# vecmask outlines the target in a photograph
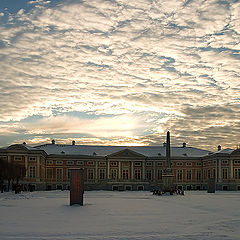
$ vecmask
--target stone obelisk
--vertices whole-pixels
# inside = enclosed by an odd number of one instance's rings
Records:
[[[170,141],[170,133],[168,130],[167,134],[166,145],[166,168],[164,170],[163,177],[162,175],[163,183],[163,191],[166,192],[172,192],[174,190],[173,179],[174,177],[171,166],[171,158]]]

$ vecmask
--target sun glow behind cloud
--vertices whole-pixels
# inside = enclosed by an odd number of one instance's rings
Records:
[[[29,1],[28,9],[19,9],[14,13],[7,9],[0,8],[0,87],[1,93],[0,124],[2,128],[0,132],[0,145],[9,144],[14,136],[20,141],[37,142],[33,139],[44,139],[57,138],[61,141],[67,141],[72,138],[81,139],[93,139],[92,143],[113,144],[160,144],[164,141],[165,131],[170,130],[176,144],[186,141],[193,145],[210,149],[219,144],[234,147],[236,141],[240,141],[239,134],[240,70],[240,36],[239,11],[240,3],[236,1],[156,1],[140,0],[136,2],[116,1],[60,1],[56,4],[52,1]],[[32,116],[32,121],[24,121]],[[33,117],[41,116],[38,120]],[[73,112],[80,113],[73,116]]]

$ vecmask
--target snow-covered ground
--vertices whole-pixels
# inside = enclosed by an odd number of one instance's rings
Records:
[[[82,207],[77,205],[69,206],[69,191],[52,191],[50,192],[41,192],[25,193],[17,195],[13,193],[6,193],[0,194],[0,240],[8,239],[25,240],[33,239],[40,240],[44,239],[65,240],[80,239],[119,240],[153,240],[157,239],[166,240],[240,240],[240,192],[218,192],[215,194],[208,194],[205,192],[186,192],[185,196],[154,196],[149,192],[117,192],[97,191],[85,192],[84,197],[84,206]]]

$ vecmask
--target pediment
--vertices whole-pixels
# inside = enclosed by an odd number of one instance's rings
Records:
[[[6,149],[9,151],[9,150],[14,151],[24,151],[25,152],[29,150],[22,144],[15,144],[10,146]]]
[[[107,157],[116,158],[143,158],[147,157],[141,154],[126,148],[126,149],[119,151],[115,153],[113,153],[107,156]]]

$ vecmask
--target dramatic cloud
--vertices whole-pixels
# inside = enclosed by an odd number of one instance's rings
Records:
[[[120,0],[73,1],[50,1],[38,0],[27,2],[14,12],[9,8],[0,8],[0,114],[1,136],[0,145],[10,144],[15,135],[17,141],[27,140],[33,143],[41,142],[56,137],[61,141],[66,142],[73,138],[86,139],[86,143],[101,144],[162,144],[166,131],[171,130],[175,145],[185,141],[192,145],[213,150],[218,143],[226,147],[233,147],[240,142],[239,134],[240,76],[240,1],[160,1],[140,0],[132,2]]]

